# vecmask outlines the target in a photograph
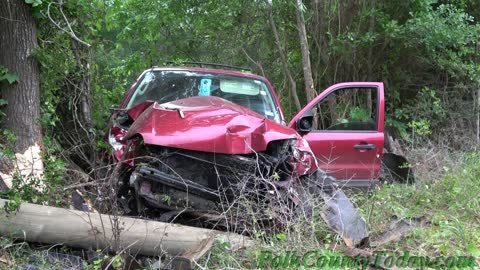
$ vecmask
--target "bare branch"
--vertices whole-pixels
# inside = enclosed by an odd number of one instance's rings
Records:
[[[249,60],[253,63],[259,68],[262,73],[262,77],[263,75],[265,78],[265,74],[263,68],[260,63],[257,62],[250,57],[244,48],[241,48],[242,51],[248,59]]]
[[[82,44],[88,47],[92,46],[88,43],[78,38],[72,28],[66,16],[63,11],[62,6],[61,4],[51,2],[47,7],[47,16],[49,19],[58,29],[67,34],[72,38]],[[52,4],[54,4],[58,5],[58,8],[63,17],[64,20],[68,28],[68,30],[66,30],[58,23],[53,19],[50,13],[50,9]]]

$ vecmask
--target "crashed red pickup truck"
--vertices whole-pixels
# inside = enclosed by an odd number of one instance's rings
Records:
[[[273,187],[255,187],[259,190],[288,190],[294,182],[306,178],[316,181],[333,181],[355,186],[369,185],[374,181],[378,181],[384,144],[384,93],[383,82],[356,82],[336,84],[326,89],[286,124],[278,96],[270,82],[264,77],[240,71],[194,67],[166,68],[154,67],[143,72],[129,90],[119,108],[113,113],[110,124],[108,138],[116,159],[128,165],[124,185],[132,187],[138,205],[139,198],[143,201],[142,206],[146,205],[172,211],[181,208],[210,211],[217,208],[222,197],[234,197],[234,182],[250,173],[263,178],[275,179]],[[317,183],[322,187],[324,183]]]

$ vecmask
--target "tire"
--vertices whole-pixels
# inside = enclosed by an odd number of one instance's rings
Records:
[[[405,157],[391,153],[385,153],[382,158],[380,177],[383,181],[388,183],[392,183],[396,182],[401,183],[413,184],[415,181],[413,170],[410,168],[409,163]]]
[[[380,179],[385,183],[394,183],[395,181],[395,179],[392,173],[392,172],[382,160],[381,164],[380,173]]]

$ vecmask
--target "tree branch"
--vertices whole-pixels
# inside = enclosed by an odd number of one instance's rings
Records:
[[[63,11],[61,4],[51,2],[47,7],[47,16],[49,19],[58,29],[67,34],[73,39],[84,45],[88,47],[92,46],[88,43],[78,38],[71,27],[71,26],[66,16]],[[58,5],[58,8],[69,30],[66,30],[58,23],[51,17],[50,10],[52,4],[54,4]]]

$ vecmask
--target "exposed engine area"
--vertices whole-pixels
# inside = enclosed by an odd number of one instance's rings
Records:
[[[226,211],[222,207],[235,205],[238,198],[245,197],[258,205],[268,204],[269,197],[273,190],[280,191],[287,191],[290,184],[297,176],[295,172],[295,161],[293,155],[294,140],[283,140],[270,143],[266,152],[243,155],[231,155],[210,153],[149,145],[142,145],[136,148],[135,166],[125,179],[125,184],[135,191],[138,212],[148,209],[159,209],[165,213],[173,211],[191,212],[196,215],[205,214],[217,214]]]

